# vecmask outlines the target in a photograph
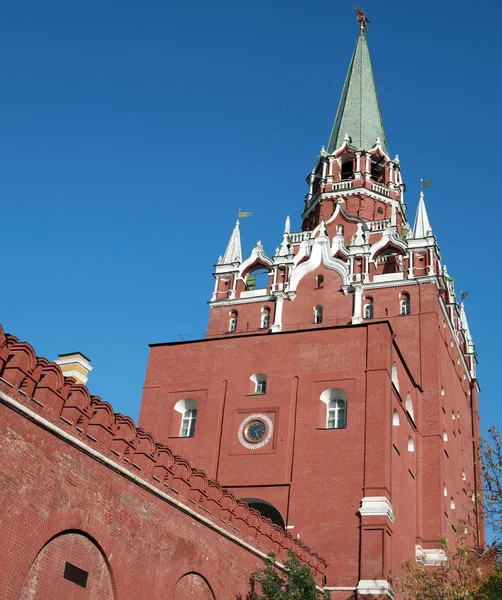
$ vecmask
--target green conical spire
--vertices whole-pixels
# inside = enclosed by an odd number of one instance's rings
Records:
[[[361,28],[344,85],[338,109],[327,150],[331,153],[342,145],[346,134],[351,137],[351,145],[360,150],[369,150],[375,146],[377,137],[379,138],[384,152],[388,154],[385,132],[376,88],[368,45],[364,28]]]

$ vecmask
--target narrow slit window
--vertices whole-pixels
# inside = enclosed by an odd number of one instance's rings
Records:
[[[238,318],[238,314],[235,310],[230,313],[229,326],[229,332],[235,332],[237,329]]]
[[[266,329],[270,328],[270,309],[266,308],[264,308],[262,312],[261,321],[261,328]]]
[[[408,294],[401,294],[400,305],[400,315],[409,315],[411,307],[410,303],[410,299]]]

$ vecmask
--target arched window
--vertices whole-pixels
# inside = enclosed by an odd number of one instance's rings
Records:
[[[455,509],[456,508],[455,503],[455,501],[453,497],[451,497],[450,502],[450,507],[451,509]]]
[[[465,470],[462,470],[462,480],[466,481],[467,477],[466,479],[466,475]]]
[[[343,160],[342,164],[341,173],[341,180],[345,180],[352,179],[354,174],[354,159],[349,155],[341,159]]]
[[[394,409],[393,414],[393,426],[398,426],[400,425],[400,421],[399,416],[397,409]]]
[[[414,452],[415,448],[414,449],[414,444],[413,440],[411,436],[409,436],[408,441],[408,451],[410,452]]]
[[[320,289],[323,287],[324,279],[324,275],[322,274],[320,274],[316,276],[317,288]]]
[[[267,307],[263,307],[262,309],[261,324],[261,328],[266,329],[270,328],[270,309]]]
[[[400,296],[400,315],[409,315],[410,313],[410,299],[409,294],[405,293],[401,293]]]
[[[385,157],[373,157],[371,164],[371,179],[375,181],[380,183],[384,182],[385,167],[383,163]]]
[[[336,235],[343,236],[344,234],[344,225],[342,224],[340,224],[336,226]]]
[[[447,487],[445,483],[444,482],[443,489],[443,495],[446,497],[448,494]]]
[[[230,314],[229,325],[229,332],[235,332],[237,329],[238,315],[237,311],[232,311],[228,314]]]
[[[367,319],[372,319],[373,317],[373,301],[372,297],[367,297],[365,298],[364,311],[364,318]]]
[[[254,385],[254,392],[252,393],[259,394],[265,394],[267,386],[267,376],[262,373],[255,373],[250,378]]]
[[[399,392],[399,390],[398,371],[395,363],[392,364],[391,373],[391,379],[393,384]]]
[[[174,408],[177,412],[181,413],[181,423],[179,435],[181,437],[191,437],[194,435],[198,410],[197,402],[194,399],[189,398],[183,399],[177,402]]]
[[[323,310],[322,306],[318,305],[314,307],[314,316],[313,323],[318,324],[322,323],[323,317]]]
[[[347,395],[344,390],[337,388],[331,388],[326,390],[321,394],[320,398],[326,405],[326,428],[330,429],[345,428],[347,419]]]
[[[413,421],[414,419],[414,413],[412,400],[411,395],[412,394],[408,393],[406,399],[406,410],[410,416]]]
[[[442,435],[443,442],[447,442],[448,440],[448,436],[446,430],[443,431],[443,437]]]

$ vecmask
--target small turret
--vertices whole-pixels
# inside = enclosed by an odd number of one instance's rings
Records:
[[[223,257],[222,262],[223,264],[242,263],[242,254],[240,233],[239,224],[239,220],[237,220],[229,241],[227,248]]]
[[[417,209],[413,230],[413,239],[420,239],[428,237],[432,235],[432,230],[425,205],[424,198],[424,194],[423,189],[420,193],[420,197]]]
[[[55,362],[55,363],[59,365],[65,377],[72,377],[79,383],[85,385],[87,382],[89,374],[93,369],[88,358],[80,352],[72,352],[74,353],[60,354]]]

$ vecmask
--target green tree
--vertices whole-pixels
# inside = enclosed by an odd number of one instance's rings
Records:
[[[447,540],[442,540],[441,547],[444,553],[444,559],[439,566],[427,566],[419,562],[408,561],[403,564],[406,576],[398,581],[398,588],[407,600],[489,600],[502,599],[502,595],[490,595],[501,581],[501,573],[494,549],[483,552],[468,547],[463,538],[459,538],[454,545],[450,545]]]
[[[320,590],[316,585],[312,572],[307,564],[301,564],[297,556],[290,552],[289,557],[284,564],[284,570],[275,567],[275,555],[271,552],[265,562],[265,567],[254,572],[252,576],[253,589],[249,595],[249,600],[330,600],[330,592]]]
[[[486,521],[493,529],[496,541],[502,542],[502,436],[499,430],[495,426],[491,426],[488,431],[488,437],[481,440],[481,447],[483,463],[483,489],[484,497],[482,498],[484,510],[484,516]]]
[[[499,561],[495,570],[490,576],[486,582],[484,583],[475,596],[475,600],[502,600],[502,565]]]

